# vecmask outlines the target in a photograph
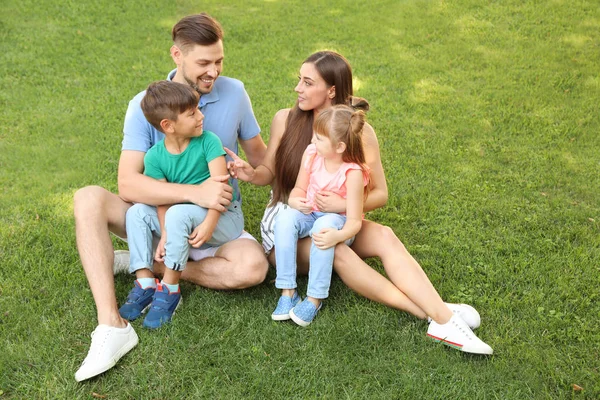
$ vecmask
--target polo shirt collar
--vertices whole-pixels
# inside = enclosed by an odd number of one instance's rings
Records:
[[[199,103],[199,107],[202,107],[209,103],[213,103],[218,101],[219,100],[219,96],[218,89],[216,83],[219,78],[217,78],[210,93],[201,95]],[[172,80],[175,75],[178,69],[174,69],[168,74],[167,79],[168,80],[172,81]]]

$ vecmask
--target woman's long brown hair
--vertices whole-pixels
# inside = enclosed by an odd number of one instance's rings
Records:
[[[275,184],[273,188],[273,198],[271,205],[281,202],[287,203],[289,195],[295,184],[304,151],[311,141],[313,133],[314,114],[313,110],[302,111],[296,103],[290,112],[287,118],[283,135],[275,156]],[[320,75],[329,87],[335,86],[335,96],[332,100],[332,105],[345,104],[357,109],[367,111],[369,107],[368,102],[361,98],[353,97],[352,80],[352,72],[348,61],[340,54],[330,51],[321,51],[311,55],[303,63],[312,63]]]

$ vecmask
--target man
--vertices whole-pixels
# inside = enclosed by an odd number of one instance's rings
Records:
[[[222,211],[234,200],[239,200],[239,189],[235,181],[232,189],[228,184],[228,175],[209,179],[200,185],[183,185],[161,182],[143,175],[145,151],[165,136],[146,121],[140,107],[143,91],[130,102],[125,119],[124,136],[118,171],[119,196],[97,186],[82,188],[75,193],[74,202],[77,245],[83,267],[97,307],[98,326],[94,332],[88,355],[75,375],[77,382],[97,375],[111,368],[125,354],[137,344],[138,338],[130,324],[119,315],[114,286],[113,269],[114,254],[109,231],[120,237],[125,238],[125,214],[133,202],[155,205],[183,203],[187,202]],[[227,77],[220,77],[224,56],[221,25],[206,13],[183,18],[173,28],[171,54],[177,68],[169,74],[168,79],[190,85],[200,94],[199,107],[205,116],[204,128],[218,135],[224,146],[237,152],[238,140],[252,165],[257,166],[261,161],[266,149],[247,94],[241,82]],[[190,261],[181,278],[202,286],[215,289],[241,289],[257,285],[264,280],[268,267],[262,248],[248,233],[220,247],[196,251],[194,261]],[[165,266],[155,264],[154,273],[161,273]]]

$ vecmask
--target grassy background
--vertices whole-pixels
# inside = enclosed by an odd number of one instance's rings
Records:
[[[112,398],[306,398],[600,398],[599,346],[600,224],[599,106],[600,100],[600,8],[595,1],[368,1],[202,1],[70,1],[4,0],[0,17],[0,291],[0,398],[90,398],[94,392]],[[472,357],[435,344],[425,337],[426,323],[358,297],[335,278],[331,297],[315,324],[304,330],[290,324],[270,322],[269,315],[277,299],[272,270],[264,285],[241,292],[217,292],[184,284],[185,305],[173,325],[152,333],[135,323],[141,343],[110,372],[79,385],[72,376],[87,352],[90,332],[95,328],[95,308],[76,252],[72,213],[72,195],[80,187],[94,183],[115,191],[123,118],[129,100],[150,82],[164,78],[173,65],[168,55],[171,27],[181,16],[205,10],[221,21],[226,33],[225,74],[244,80],[267,142],[270,120],[277,110],[293,104],[297,72],[302,60],[316,50],[333,49],[345,55],[353,65],[357,94],[371,101],[370,121],[378,133],[390,191],[389,204],[369,217],[391,226],[420,262],[445,300],[472,303],[482,313],[483,325],[477,334],[496,350],[493,358]],[[267,189],[243,185],[248,229],[256,235]],[[123,302],[131,284],[129,276],[117,276],[117,297]],[[381,270],[377,259],[368,263]]]

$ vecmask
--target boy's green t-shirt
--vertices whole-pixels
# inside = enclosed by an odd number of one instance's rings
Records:
[[[202,136],[191,138],[189,145],[181,154],[170,154],[165,147],[164,140],[159,142],[149,149],[144,158],[144,174],[155,179],[166,179],[166,182],[186,184],[200,184],[210,177],[210,172],[207,164],[218,157],[226,154],[224,150],[221,142],[217,135],[209,131],[203,131]]]

